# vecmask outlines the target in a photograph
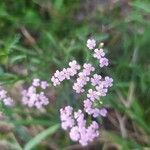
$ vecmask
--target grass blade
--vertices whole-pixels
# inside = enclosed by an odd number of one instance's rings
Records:
[[[40,133],[33,138],[25,145],[24,150],[30,150],[34,148],[36,146],[43,140],[48,136],[51,135],[56,132],[59,128],[59,124],[55,124],[57,125],[52,126],[45,130]]]

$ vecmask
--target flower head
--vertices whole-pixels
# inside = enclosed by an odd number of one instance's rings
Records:
[[[99,136],[99,125],[96,121],[92,121],[92,119],[90,123],[86,119],[84,112],[93,118],[100,117],[106,117],[107,115],[107,109],[103,107],[97,105],[98,103],[95,106],[95,102],[97,102],[102,103],[102,99],[101,98],[107,94],[108,90],[108,88],[112,86],[113,82],[113,79],[107,76],[102,78],[102,76],[95,73],[94,75],[92,74],[95,70],[91,63],[84,63],[82,67],[84,68],[78,74],[78,70],[80,70],[80,64],[79,66],[75,60],[71,62],[69,62],[69,67],[65,68],[61,71],[56,71],[52,77],[51,80],[52,81],[54,86],[59,85],[64,79],[70,80],[73,76],[77,74],[77,78],[73,85],[73,88],[77,94],[85,92],[87,90],[86,97],[86,100],[84,100],[84,110],[78,109],[78,111],[73,112],[73,107],[69,106],[64,107],[66,108],[61,108],[60,111],[61,127],[69,132],[70,139],[73,141],[79,142],[82,146],[86,146],[96,138]],[[97,42],[93,39],[88,39],[86,44],[87,46],[90,50],[94,49],[93,56],[94,58],[98,59],[100,68],[101,67],[108,66],[108,60],[105,56],[105,53],[103,47],[104,43],[100,43],[100,49],[96,48],[95,49],[96,43]],[[86,86],[88,82],[93,86]],[[34,91],[33,87],[30,91]],[[88,90],[87,87],[91,87]],[[33,100],[34,102],[34,98],[33,96]]]
[[[75,111],[73,116],[73,108],[69,106],[67,106],[63,109],[60,109],[61,123],[62,128],[65,130],[69,129],[69,135],[72,141],[78,141],[82,146],[86,146],[88,143],[92,142],[95,138],[99,136],[99,124],[94,121],[88,126],[87,127],[87,123],[85,119],[84,113],[80,110],[79,109],[76,113]]]
[[[65,130],[69,129],[69,128],[73,127],[75,122],[74,123],[74,119],[72,115],[73,115],[73,108],[71,106],[67,106],[63,109],[62,107],[60,110],[61,125],[61,127]]]
[[[78,64],[77,63],[74,59],[72,62],[69,62],[69,66],[71,67],[65,68],[61,71],[57,70],[56,71],[52,77],[51,80],[52,81],[54,86],[56,86],[60,84],[60,83],[66,79],[67,80],[68,80],[76,74],[77,74],[77,71],[80,70],[80,65]]]
[[[45,95],[44,90],[49,86],[47,82],[48,81],[42,81],[39,79],[33,79],[32,86],[30,86],[26,91],[25,89],[22,93],[22,102],[23,104],[28,106],[29,107],[34,107],[34,106],[39,109],[43,108],[43,106],[45,106],[49,104],[49,101],[47,96]]]

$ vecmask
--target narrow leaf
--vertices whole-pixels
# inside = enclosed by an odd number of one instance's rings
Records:
[[[31,150],[39,144],[40,144],[40,142],[44,140],[44,139],[50,135],[51,135],[56,132],[59,128],[59,124],[57,124],[55,125],[51,127],[50,127],[47,129],[43,131],[37,135],[32,139],[25,145],[24,150]]]

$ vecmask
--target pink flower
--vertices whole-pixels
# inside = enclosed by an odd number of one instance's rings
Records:
[[[100,96],[96,93],[98,92],[91,89],[89,89],[88,92],[87,97],[92,101],[94,101],[98,99],[99,97]]]
[[[37,107],[35,108],[40,109],[49,104],[49,101],[47,96],[45,95],[44,90],[49,86],[47,82],[48,81],[40,81],[40,79],[33,79],[32,86],[30,86],[26,91],[25,89],[22,93],[22,102],[23,104],[28,106],[29,107]]]
[[[57,70],[56,71],[54,74],[54,76],[52,76],[51,81],[52,81],[54,86],[56,86],[60,84],[60,83],[66,79],[68,80],[76,74],[77,74],[77,71],[80,70],[80,64],[79,66],[75,60],[71,62],[69,62],[69,66],[71,67],[65,68],[61,71]]]
[[[9,106],[9,107],[14,105],[14,100],[10,97],[8,96],[7,91],[3,89],[0,87],[0,101],[2,101],[5,106]]]
[[[61,123],[61,127],[65,130],[69,129],[69,128],[73,127],[75,122],[74,121],[72,113],[73,115],[73,108],[71,106],[67,106],[63,109],[62,107],[60,110],[60,117],[62,122]]]
[[[79,110],[76,112],[74,112],[74,117],[73,114],[73,108],[69,106],[64,107],[66,108],[60,110],[61,116],[61,125],[64,130],[69,130],[69,135],[72,141],[77,141],[83,146],[85,146],[99,136],[99,128],[98,124],[94,121],[88,126],[86,124],[85,116],[81,110]],[[73,123],[72,121],[73,119]]]
[[[75,127],[72,127],[69,134],[71,139],[73,140],[71,141],[78,141],[80,138],[80,134],[78,126],[73,126]]]
[[[40,85],[40,79],[34,78],[36,79],[33,79],[32,85],[37,87],[38,86]]]
[[[7,93],[8,92],[2,89],[0,89],[0,99],[3,99],[7,97],[6,93],[7,95]]]
[[[73,62],[69,62],[70,69],[71,68],[74,70],[80,70],[80,68],[81,68],[79,64],[77,64],[76,60],[71,61]]]
[[[107,76],[103,78],[102,79],[101,75],[96,74],[92,75],[92,74],[95,70],[91,63],[85,63],[84,62],[82,71],[78,72],[79,69],[80,71],[80,65],[78,65],[76,61],[71,61],[73,62],[69,62],[69,67],[65,68],[61,71],[56,71],[52,77],[51,80],[52,81],[54,86],[59,85],[64,79],[70,80],[72,76],[76,75],[78,73],[78,77],[77,78],[73,85],[73,89],[78,93],[82,93],[86,91],[85,87],[88,83],[90,80],[90,84],[93,85],[93,89],[89,89],[86,95],[87,97],[85,101],[84,99],[84,112],[80,109],[77,111],[73,112],[73,108],[71,106],[67,106],[63,109],[60,109],[61,126],[64,130],[68,130],[71,140],[74,141],[79,142],[82,146],[86,146],[96,138],[99,136],[99,126],[97,122],[92,120],[91,124],[86,120],[87,116],[87,114],[95,118],[98,117],[106,117],[107,115],[107,110],[104,108],[99,107],[94,103],[99,99],[104,96],[106,96],[109,87],[111,87],[113,83],[113,79]],[[105,58],[105,54],[103,48],[104,43],[100,43],[100,49],[96,48],[94,51],[93,57],[98,59],[100,67],[108,66],[108,60],[109,59]],[[96,45],[96,41],[93,39],[88,39],[87,42],[87,46],[90,50],[94,49]],[[34,104],[34,96],[32,102],[31,104]],[[34,88],[31,88],[31,91],[34,91]],[[85,117],[84,113],[85,112],[86,113],[86,117]],[[90,85],[89,86],[86,87],[90,87]]]
[[[107,110],[105,108],[101,108],[103,109],[100,109],[100,115],[104,117],[108,116],[107,115]]]
[[[87,128],[87,136],[90,142],[92,142],[95,138],[99,136],[99,130],[98,132],[99,127],[96,121],[93,121],[91,125]]]
[[[113,85],[112,82],[113,84],[113,79],[107,76],[106,75],[104,82],[104,86],[107,88],[112,86]]]
[[[106,96],[108,90],[109,89],[105,88],[102,84],[97,86],[96,85],[97,95],[102,96]]]
[[[63,77],[65,79],[69,80],[72,74],[71,73],[71,69],[69,68],[65,69],[65,67],[62,72],[63,72],[62,78]],[[60,78],[59,79],[61,82]]]
[[[95,70],[95,68],[89,63],[85,63],[83,66],[84,70],[83,68],[83,73],[85,73],[85,75],[91,75],[89,74]]]
[[[54,77],[57,78],[61,83],[65,78],[65,73],[66,69],[63,69],[63,71],[56,70],[55,74],[54,72]]]
[[[14,102],[12,98],[8,97],[4,99],[3,100],[4,104],[7,106],[13,106]]]
[[[91,84],[94,86],[99,85],[101,82],[102,77],[100,75],[96,74],[94,74],[92,79],[91,77]]]
[[[100,63],[100,67],[108,66],[109,63],[107,58],[103,57],[105,58],[101,58],[99,62]]]
[[[84,108],[85,112],[86,112],[90,115],[94,114],[93,113],[93,108],[92,110],[93,104],[89,99],[85,99],[87,100],[84,100]]]
[[[90,78],[89,77],[89,76],[91,73],[92,72],[96,69],[90,64],[85,63],[83,66],[83,68],[82,73],[81,71],[78,75],[77,81],[74,83],[73,88],[76,92],[77,93],[83,93],[85,91],[84,86],[86,85]]]
[[[84,100],[84,110],[87,114],[91,115],[96,118],[97,117],[101,116],[105,117],[107,114],[107,110],[104,108],[100,109],[102,108],[98,109],[100,108],[94,108],[93,104],[94,103],[89,100],[90,99],[85,99],[87,100]]]
[[[41,81],[41,88],[44,89],[45,89],[49,86],[47,81]]]
[[[86,46],[87,44],[87,46],[90,50],[94,49],[96,45],[96,41],[93,39],[88,39],[87,42]]]
[[[54,75],[51,79],[51,81],[52,81],[54,86],[56,86],[60,84],[60,80],[59,82],[58,78],[55,78]]]
[[[93,57],[97,58],[99,61],[103,56],[104,58],[105,54],[103,50],[104,49],[95,49],[94,52]]]

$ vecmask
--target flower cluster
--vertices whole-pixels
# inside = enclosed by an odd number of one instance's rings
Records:
[[[45,89],[49,86],[47,82],[48,81],[42,81],[39,79],[33,79],[32,85],[26,90],[25,89],[22,93],[22,100],[23,104],[28,106],[29,107],[34,107],[34,106],[39,109],[40,109],[44,106],[49,104],[48,98],[47,97],[44,92]]]
[[[91,83],[95,88],[97,90],[89,89],[88,91],[87,98],[88,98],[92,101],[94,101],[98,99],[103,96],[106,96],[108,89],[108,88],[112,86],[113,79],[107,76],[103,79],[102,79],[100,75],[94,74],[93,78],[91,78]]]
[[[81,145],[85,146],[86,145],[90,142],[94,140],[95,138],[99,136],[99,126],[97,122],[93,121],[92,122],[87,128],[86,126],[86,122],[84,114],[81,110],[77,110],[79,111],[73,113],[73,108],[71,106],[67,106],[63,109],[60,109],[60,115],[62,123],[61,124],[63,129],[69,131],[70,138],[74,141],[78,141]]]
[[[103,49],[103,45],[105,44],[101,43],[100,44],[101,48],[99,50],[98,48],[94,49],[94,52],[93,57],[98,59],[99,60],[99,64],[101,68],[105,66],[108,66],[109,63],[107,58],[105,57],[105,53]],[[89,49],[90,49],[90,48],[89,47]]]
[[[77,72],[80,68],[80,64],[79,66],[75,60],[71,62],[70,61],[69,66],[71,67],[65,68],[61,71],[57,70],[54,74],[54,76],[52,76],[51,81],[52,81],[54,86],[59,85],[62,81],[66,79],[69,80],[70,78],[71,77],[75,75],[76,73],[77,75]]]
[[[8,96],[8,95],[7,91],[1,88],[0,89],[0,101],[2,101],[3,102],[5,106],[13,106],[14,104],[14,102],[12,98]]]
[[[107,110],[104,108],[100,109],[96,108],[93,107],[94,104],[93,104],[95,101],[100,99],[101,97],[106,96],[108,89],[108,88],[112,86],[113,79],[107,76],[103,79],[102,78],[100,75],[96,74],[95,73],[91,79],[91,83],[95,88],[95,90],[91,89],[89,89],[87,94],[87,98],[84,102],[84,108],[85,112],[94,117],[98,117],[101,116],[105,117],[107,114]]]
[[[102,101],[102,97],[107,95],[108,89],[108,88],[112,86],[113,80],[113,79],[107,76],[102,78],[102,76],[97,74],[93,74],[91,73],[95,71],[95,68],[89,63],[85,63],[83,66],[83,70],[79,72],[76,81],[73,85],[73,89],[77,92],[75,93],[81,93],[85,92],[85,86],[88,82],[94,87],[89,89],[88,90],[86,94],[86,98],[83,102],[84,104],[84,108],[82,112],[80,109],[76,112],[74,112],[72,107],[71,106],[67,106],[64,108],[60,108],[61,127],[65,130],[69,131],[70,138],[74,141],[78,141],[80,144],[84,146],[91,142],[97,137],[99,136],[99,126],[97,122],[95,121],[91,121],[91,123],[88,127],[87,122],[85,119],[84,112],[91,116],[95,118],[98,117],[106,117],[107,115],[107,109],[103,107],[98,108],[95,105],[96,102],[103,103]],[[64,68],[62,72],[57,70],[51,80],[52,80],[54,86],[59,85],[62,80],[66,79],[70,79],[71,76],[75,75],[80,68],[76,61],[73,61],[74,66],[70,65],[70,62],[69,64],[70,68],[65,69]],[[108,60],[105,56],[105,54],[103,48],[104,43],[100,43],[100,49],[96,48],[95,49],[96,43],[97,42],[93,39],[88,39],[87,42],[87,46],[90,50],[94,50],[94,52],[93,57],[98,59],[100,67],[108,66]],[[71,70],[73,70],[73,73],[71,73]]]
[[[72,141],[77,141],[84,146],[91,142],[99,136],[99,126],[98,122],[91,120],[89,125],[89,120],[85,121],[88,115],[92,118],[101,117],[107,117],[107,109],[104,107],[98,107],[94,104],[98,102],[102,104],[102,97],[106,96],[109,88],[113,85],[113,79],[107,76],[103,77],[100,75],[92,73],[96,70],[91,63],[84,63],[82,71],[78,72],[82,67],[74,60],[69,63],[69,67],[62,70],[61,71],[57,70],[51,78],[51,80],[54,86],[60,85],[62,81],[66,80],[70,80],[71,78],[77,74],[77,78],[72,88],[77,93],[81,93],[85,92],[87,88],[85,87],[89,82],[91,88],[87,90],[86,97],[83,103],[84,108],[83,111],[81,109],[74,111],[70,105],[60,109],[60,113],[61,127],[65,130],[69,131],[69,135]],[[32,84],[30,87],[22,92],[22,103],[30,107],[35,107],[40,109],[49,104],[49,100],[44,91],[49,87],[48,81],[43,81],[37,78],[32,80]],[[108,65],[109,63],[107,58],[105,57],[105,53],[103,47],[104,43],[100,43],[100,48],[96,48],[96,41],[93,39],[88,39],[86,44],[88,48],[94,52],[93,57],[97,59],[99,62],[100,69],[101,68]],[[7,106],[12,106],[14,103],[13,99],[8,96],[6,91],[0,88],[0,100]],[[86,112],[86,117],[84,116]]]
[[[96,118],[96,117],[103,116],[101,117],[106,117],[107,113],[107,110],[104,108],[98,109],[100,108],[94,108],[93,106],[93,102],[91,100],[87,99],[85,100],[84,101],[84,110],[87,114],[91,115]]]
[[[90,79],[89,76],[91,73],[91,72],[95,70],[95,68],[90,64],[85,63],[83,66],[84,70],[83,68],[82,73],[81,71],[78,75],[77,81],[74,83],[73,88],[76,92],[77,93],[81,93],[85,91],[83,87],[85,86]]]
[[[65,130],[66,130],[74,126],[75,122],[72,115],[73,115],[73,108],[71,106],[67,106],[63,109],[62,107],[60,110],[60,115],[61,123],[61,127]]]

